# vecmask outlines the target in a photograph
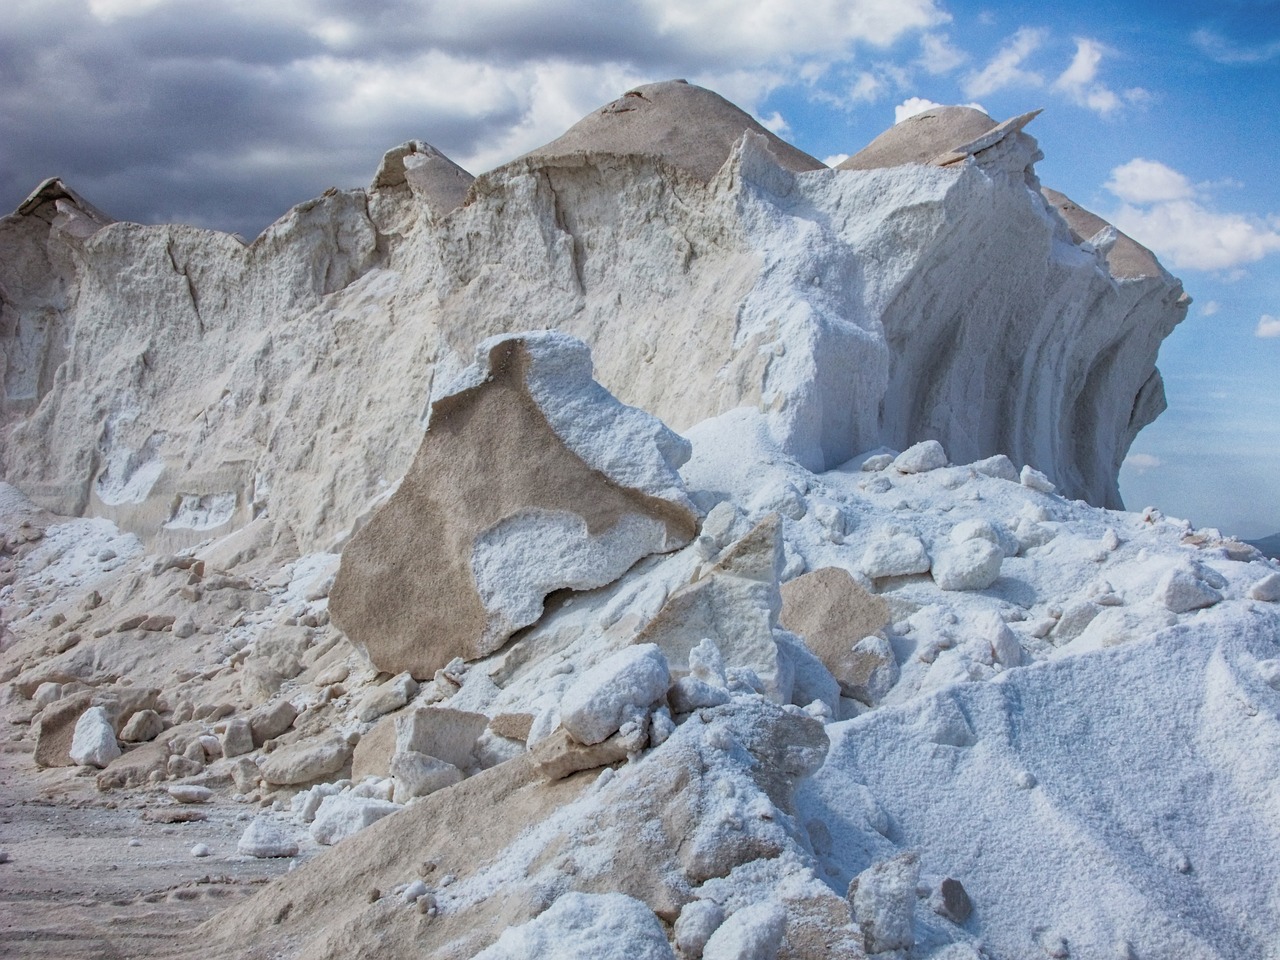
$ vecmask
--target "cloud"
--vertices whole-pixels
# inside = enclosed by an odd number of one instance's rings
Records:
[[[1039,87],[1043,85],[1045,79],[1039,73],[1023,69],[1023,62],[1044,44],[1048,34],[1045,29],[1023,28],[1017,31],[981,70],[970,74],[962,85],[967,96],[981,97],[1011,86]]]
[[[951,72],[970,60],[968,54],[952,45],[948,36],[934,33],[924,33],[921,38],[921,55],[915,63],[928,74],[937,76]]]
[[[1142,453],[1131,453],[1125,458],[1124,465],[1140,473],[1145,473],[1146,471],[1158,468],[1164,465],[1163,461],[1154,455]]]
[[[1121,97],[1097,80],[1098,68],[1107,50],[1094,39],[1076,38],[1076,53],[1070,65],[1051,85],[1051,89],[1064,94],[1073,102],[1106,116],[1114,112],[1122,105]]]
[[[1213,316],[1220,312],[1221,306],[1217,301],[1211,300],[1202,305],[1200,312],[1201,316],[1208,317]]]
[[[922,97],[911,97],[895,107],[895,124],[903,122],[903,121],[926,111],[942,107],[943,105]],[[979,110],[985,113],[986,109],[980,103],[973,102],[964,105],[974,109]]]
[[[1107,190],[1128,203],[1141,204],[1188,199],[1196,195],[1191,181],[1182,174],[1164,164],[1142,158],[1137,158],[1112,170],[1111,177],[1104,186]]]
[[[1268,315],[1262,315],[1255,330],[1255,336],[1259,338],[1280,338],[1280,318],[1275,317]]]
[[[836,167],[841,163],[848,159],[850,155],[845,153],[838,153],[833,155],[823,158],[823,163],[832,168]]]
[[[1227,279],[1238,279],[1243,274],[1240,268],[1280,250],[1280,217],[1264,218],[1214,210],[1203,186],[1197,187],[1184,174],[1156,161],[1137,158],[1115,169],[1104,187],[1124,203],[1107,217],[1117,227],[1145,245],[1174,268],[1225,272]]]
[[[473,172],[481,172],[557,136],[580,117],[638,83],[681,76],[716,90],[777,129],[786,129],[783,117],[762,105],[777,88],[819,76],[868,48],[882,49],[921,31],[935,31],[950,19],[935,0],[813,0],[799,17],[789,2],[640,0],[621,5],[582,0],[476,0],[464,5],[425,0],[282,0],[210,4],[202,0],[10,0],[0,21],[0,205],[11,210],[43,177],[58,175],[114,216],[154,223],[180,219],[254,236],[271,218],[331,187],[367,184],[383,150],[412,137],[427,140]],[[877,65],[872,80],[898,82]]]
[[[1228,65],[1258,63],[1265,62],[1280,56],[1280,39],[1253,46],[1238,46],[1210,30],[1202,29],[1192,34],[1192,39],[1195,44],[1205,55],[1219,63]]]

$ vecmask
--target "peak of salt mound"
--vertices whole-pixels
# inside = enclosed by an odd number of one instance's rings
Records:
[[[997,122],[981,110],[963,106],[941,106],[917,114],[902,121],[881,134],[865,147],[838,165],[840,170],[864,170],[898,166],[910,163],[927,164],[937,157],[987,134],[997,126]]]
[[[677,79],[640,86],[587,115],[560,137],[524,155],[528,158],[549,160],[592,153],[654,155],[706,182],[711,180],[746,131],[764,135],[775,160],[786,169],[798,172],[823,169],[824,164],[768,131],[741,109],[710,90]]]
[[[1162,276],[1165,272],[1151,251],[1115,228],[1104,219],[1076,204],[1069,197],[1043,186],[1041,192],[1067,223],[1077,243],[1092,242],[1096,246],[1105,248],[1107,263],[1112,275],[1118,279]]]

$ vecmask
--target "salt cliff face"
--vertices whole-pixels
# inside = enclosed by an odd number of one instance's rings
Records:
[[[335,191],[294,209],[251,244],[197,228],[110,223],[60,184],[3,221],[4,476],[51,510],[109,517],[157,544],[179,548],[265,515],[304,549],[336,546],[409,467],[436,382],[448,381],[484,337],[540,325],[573,334],[593,346],[599,381],[624,401],[651,411],[678,430],[744,404],[763,410],[782,449],[810,468],[830,467],[871,448],[939,438],[961,460],[1002,453],[1047,472],[1071,495],[1118,507],[1116,473],[1132,437],[1163,408],[1155,351],[1187,306],[1179,284],[1150,259],[1142,270],[1117,269],[1116,251],[1131,243],[1108,229],[1074,232],[1034,188],[1035,141],[1019,128],[964,114],[915,153],[945,156],[945,165],[920,164],[889,143],[859,169],[831,171],[772,136],[718,96],[684,83],[647,86],[587,118],[559,140],[475,181],[421,141],[390,151],[369,190]]]

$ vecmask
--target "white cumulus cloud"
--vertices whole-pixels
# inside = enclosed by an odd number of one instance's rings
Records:
[[[1136,158],[1114,169],[1111,176],[1105,185],[1106,189],[1125,202],[1136,204],[1144,204],[1193,198],[1195,194],[1194,186],[1187,177],[1164,164],[1142,158]]]
[[[1226,272],[1230,280],[1240,276],[1240,268],[1280,250],[1280,216],[1263,217],[1214,210],[1208,184],[1197,185],[1180,172],[1157,161],[1137,158],[1115,169],[1104,187],[1122,201],[1122,205],[1108,216],[1116,226],[1156,252],[1167,264],[1175,268]]]
[[[1045,80],[1041,74],[1024,68],[1025,61],[1043,45],[1047,37],[1047,30],[1024,27],[1018,30],[983,68],[969,75],[964,82],[965,93],[972,97],[980,97],[1011,86],[1040,87]]]
[[[1065,95],[1073,102],[1104,115],[1109,115],[1122,106],[1121,97],[1097,79],[1099,65],[1107,51],[1099,42],[1085,38],[1075,38],[1077,49],[1071,64],[1052,84],[1051,89]]]
[[[1259,338],[1280,338],[1280,318],[1275,317],[1268,315],[1261,315],[1254,334]]]

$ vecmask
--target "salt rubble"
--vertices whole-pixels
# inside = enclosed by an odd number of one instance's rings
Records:
[[[1176,281],[1117,242],[1092,247],[1082,212],[1040,200],[1025,116],[998,128],[964,114],[965,138],[926,155],[931,167],[885,166],[900,144],[882,143],[858,172],[781,165],[767,136],[705,140],[723,165],[696,186],[674,161],[590,150],[590,132],[481,178],[454,212],[461,176],[425,145],[397,148],[379,171],[369,206],[341,193],[293,213],[246,253],[188,228],[107,227],[85,212],[70,267],[57,228],[9,218],[3,229],[34,235],[82,285],[60,323],[78,325],[75,352],[105,337],[113,315],[157,280],[108,295],[99,276],[114,259],[146,264],[159,255],[187,281],[157,308],[170,322],[144,369],[166,371],[191,348],[175,316],[221,330],[227,353],[201,357],[184,383],[219,370],[234,390],[203,405],[198,430],[168,424],[173,385],[140,372],[122,394],[84,353],[73,369],[122,403],[109,414],[101,469],[67,458],[84,428],[66,380],[35,386],[36,412],[6,396],[5,416],[21,419],[5,469],[45,502],[116,519],[54,517],[3,485],[4,715],[38,760],[67,763],[81,719],[119,750],[95,780],[102,791],[229,792],[258,811],[236,847],[242,857],[299,857],[298,868],[193,934],[202,956],[242,956],[245,943],[287,955],[475,956],[789,958],[886,953],[917,957],[1266,956],[1277,916],[1273,771],[1280,752],[1280,566],[1241,544],[1149,510],[1133,515],[1064,498],[1060,491],[1112,503],[1116,465],[1133,434],[1160,407],[1153,348],[1186,308]],[[585,464],[699,514],[701,529],[579,591],[538,595],[535,619],[491,649],[442,646],[430,670],[382,670],[329,619],[330,593],[402,484],[426,405],[490,383],[494,347],[519,342],[548,348],[526,391],[548,430]],[[1010,378],[965,350],[965,316],[918,316],[921,301],[977,310],[970,291],[985,290],[984,332],[1017,315],[1042,368],[1092,370],[1080,380]],[[626,265],[606,254],[638,189],[650,223],[678,224],[699,252],[678,269],[655,253],[652,227],[634,225]],[[513,314],[500,304],[535,305],[593,346],[600,387],[582,347],[556,333],[488,340],[470,371],[461,359]],[[272,304],[296,323],[246,361],[242,323]],[[246,436],[270,449],[195,477],[180,450],[220,460]],[[300,248],[322,253],[325,269],[287,292],[274,287]],[[174,527],[169,505],[208,518],[230,489],[236,506],[222,527]],[[365,349],[309,340],[322,316],[327,330],[366,321]],[[259,278],[249,301],[215,297],[231,262]],[[381,371],[345,394],[317,359],[340,354],[349,369]],[[273,416],[314,402],[319,430],[309,443]],[[401,325],[377,319],[421,307],[438,352]],[[461,443],[480,488],[509,466]],[[883,275],[848,275],[851,251],[884,249]],[[439,261],[455,229],[478,243],[468,264]],[[967,382],[1009,385],[997,404],[965,403]],[[116,735],[149,710],[162,727],[141,743]],[[541,224],[553,196],[559,225],[526,241],[516,227]],[[516,578],[543,560],[525,549],[502,559]],[[605,387],[681,428],[683,438],[604,393]],[[651,335],[706,316],[697,339]],[[18,463],[52,429],[68,444]],[[48,294],[15,279],[20,313]],[[889,237],[908,200],[913,243]],[[955,364],[922,382],[928,350]],[[500,247],[505,268],[462,275]],[[1027,289],[991,288],[985,264]],[[608,323],[622,302],[644,323]],[[316,360],[301,377],[283,356]],[[396,231],[381,262],[378,230]],[[350,457],[325,445],[343,433]],[[686,102],[716,106],[693,87]],[[731,315],[741,339],[716,326]]]

